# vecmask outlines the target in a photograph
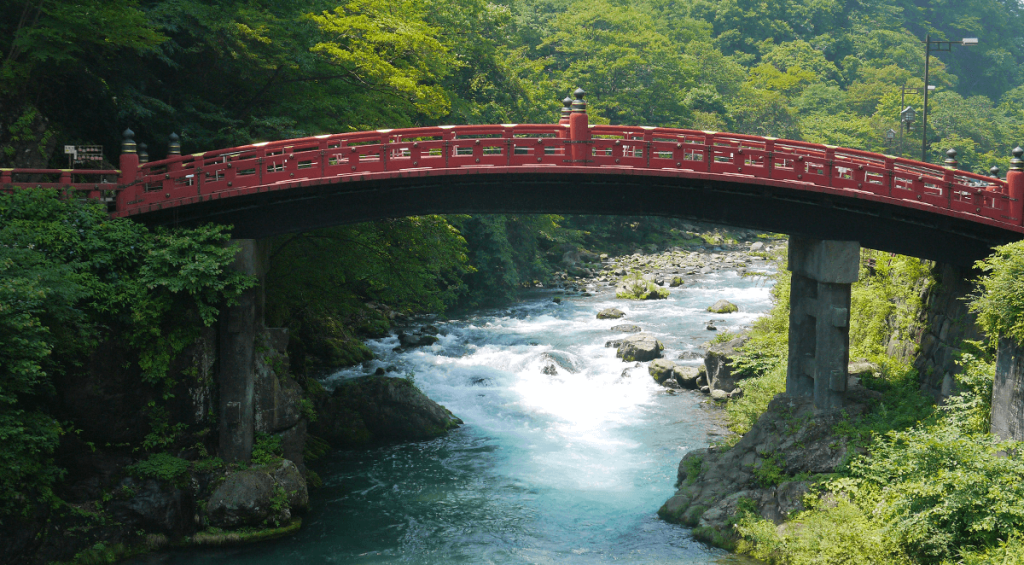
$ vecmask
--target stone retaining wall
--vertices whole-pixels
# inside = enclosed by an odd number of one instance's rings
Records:
[[[936,263],[931,270],[936,283],[930,285],[922,281],[920,290],[924,307],[917,324],[904,336],[894,335],[887,347],[888,353],[911,363],[918,370],[922,390],[928,392],[938,401],[955,392],[955,375],[961,370],[955,360],[963,340],[981,340],[985,338],[976,324],[976,316],[969,311],[965,298],[974,291],[972,281],[977,275],[971,270],[946,264]]]

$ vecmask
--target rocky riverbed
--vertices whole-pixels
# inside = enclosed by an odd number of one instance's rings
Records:
[[[652,287],[685,288],[712,273],[728,270],[747,276],[766,274],[772,269],[768,258],[785,252],[786,240],[742,229],[725,232],[715,226],[684,224],[682,235],[690,244],[660,246],[653,244],[637,247],[631,255],[611,256],[568,247],[561,251],[564,270],[556,272],[547,284],[556,287],[566,296],[586,296],[613,288],[621,298],[631,281],[642,280]],[[741,334],[722,341],[718,326],[724,321],[712,315],[738,311],[736,305],[724,300],[717,300],[707,305],[708,319],[702,324],[709,333],[702,353],[684,352],[677,360],[685,361],[703,357],[705,363],[697,368],[662,358],[663,345],[634,324],[620,324],[611,330],[636,334],[609,340],[605,346],[617,348],[617,356],[628,362],[650,362],[649,373],[656,382],[668,388],[697,390],[718,401],[743,395],[731,365],[737,349],[747,340]],[[617,319],[625,316],[621,309],[609,308],[598,313],[598,319]],[[646,293],[642,299],[658,299],[669,295],[665,293]],[[554,296],[557,303],[563,296]]]

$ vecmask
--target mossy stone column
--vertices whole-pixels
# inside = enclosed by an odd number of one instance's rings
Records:
[[[263,280],[269,261],[266,251],[269,247],[259,240],[248,239],[230,240],[230,244],[240,248],[230,269],[260,278],[259,285],[246,291],[239,297],[237,305],[224,307],[220,312],[219,335],[219,399],[218,406],[219,456],[228,463],[251,460],[254,435],[255,348],[257,334],[262,326],[264,305]]]
[[[859,277],[859,242],[811,239],[793,235],[790,239],[788,254],[789,268],[791,272],[789,353],[786,393],[793,396],[811,396],[817,409],[823,412],[837,411],[842,408],[846,389],[849,354],[849,321],[851,286]]]

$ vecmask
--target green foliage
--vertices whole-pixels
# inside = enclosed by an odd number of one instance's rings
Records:
[[[747,514],[736,527],[742,538],[738,550],[772,565],[860,564],[865,563],[893,565],[906,563],[883,530],[873,522],[869,513],[842,496],[836,496],[820,502],[813,497],[804,498],[809,510],[789,522],[782,533],[773,523],[754,514]]]
[[[710,341],[711,344],[714,345],[725,343],[734,339],[740,336],[742,334],[728,331],[724,331],[716,334]]]
[[[151,478],[170,483],[179,483],[189,470],[189,462],[166,453],[161,452],[150,455],[147,459],[127,467],[127,471],[132,475],[139,478]]]
[[[272,434],[261,433],[257,433],[253,444],[251,463],[255,466],[264,466],[278,463],[283,457],[283,452],[280,437]]]
[[[986,274],[978,280],[979,292],[972,296],[969,309],[978,314],[978,323],[989,336],[1007,337],[1018,342],[1024,342],[1024,287],[1020,283],[1024,275],[1024,240],[997,247],[992,255],[976,263],[976,268]]]
[[[304,417],[311,423],[317,421],[317,415],[313,401],[308,398],[304,397],[300,399],[301,407],[301,412]]]
[[[1018,456],[998,457],[998,453],[1013,447],[987,434],[971,434],[943,421],[931,426],[923,426],[889,434],[873,443],[871,460],[857,460],[851,463],[853,476],[862,480],[873,493],[874,516],[882,523],[888,524],[892,537],[911,554],[917,555],[922,562],[933,563],[954,557],[958,548],[994,546],[1006,533],[1024,529],[1024,505],[1019,504],[1024,497],[1024,461]]]
[[[147,450],[157,450],[166,449],[174,445],[187,428],[187,424],[181,423],[171,423],[167,409],[152,402],[147,406],[150,423],[150,432],[143,441],[142,447]]]
[[[685,460],[685,468],[687,475],[686,484],[694,484],[696,481],[701,471],[703,462],[703,457],[692,457]]]
[[[754,464],[753,472],[755,480],[762,488],[769,488],[780,484],[787,478],[783,471],[785,462],[777,452],[762,458]]]
[[[281,525],[277,519],[280,515],[282,511],[289,508],[288,495],[284,488],[279,483],[275,483],[272,495],[270,499],[271,516],[267,519],[269,524],[276,526],[280,526]]]
[[[126,348],[128,366],[136,366],[146,382],[159,385],[159,391],[168,394],[171,386],[170,361],[194,340],[203,324],[213,324],[218,307],[234,298],[254,281],[226,271],[234,252],[221,244],[227,238],[222,228],[210,226],[197,229],[153,232],[130,220],[110,219],[101,205],[94,202],[59,199],[56,190],[21,189],[0,194],[0,425],[0,437],[6,447],[0,455],[0,514],[24,504],[28,496],[50,498],[50,485],[62,475],[50,459],[64,429],[44,408],[53,391],[53,378],[77,373],[101,340],[116,339]],[[162,407],[154,404],[150,412],[153,428],[143,447],[158,448],[171,445],[183,426],[169,422]]]

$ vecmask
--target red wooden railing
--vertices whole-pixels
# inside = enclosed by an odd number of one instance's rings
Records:
[[[652,127],[592,125],[569,136],[569,124],[483,125],[443,126],[337,134],[255,144],[166,159],[138,166],[135,154],[123,156],[117,184],[77,181],[86,175],[115,175],[119,171],[0,169],[0,185],[49,186],[85,192],[90,199],[116,195],[113,216],[128,216],[209,200],[301,186],[403,176],[486,173],[596,173],[691,177],[784,187],[895,204],[963,218],[1024,233],[1024,171],[1010,171],[1009,182],[949,168],[859,150],[747,135]],[[54,182],[25,182],[25,175],[60,177]]]

